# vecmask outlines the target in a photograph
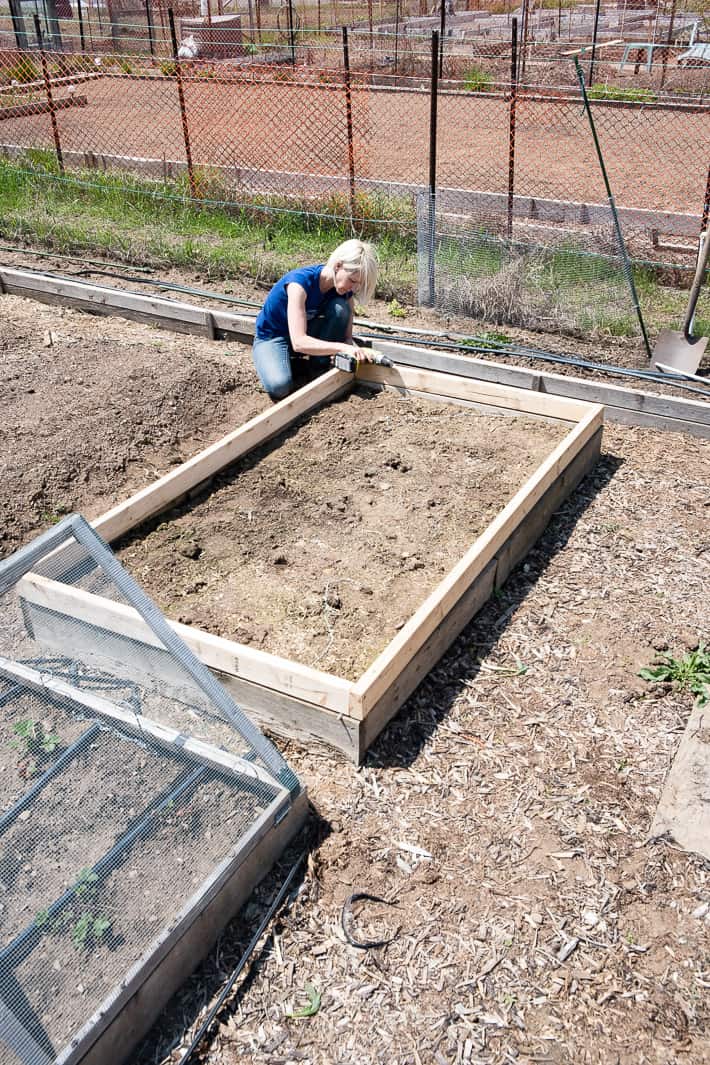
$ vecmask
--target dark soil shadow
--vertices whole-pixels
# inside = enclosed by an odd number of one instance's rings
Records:
[[[462,685],[471,683],[479,671],[481,659],[494,649],[504,634],[507,621],[528,596],[556,554],[565,547],[578,522],[598,492],[610,482],[624,461],[620,456],[602,452],[597,463],[555,514],[541,537],[510,575],[501,589],[493,595],[419,685],[369,749],[363,763],[367,766],[408,767],[413,763],[461,693]]]

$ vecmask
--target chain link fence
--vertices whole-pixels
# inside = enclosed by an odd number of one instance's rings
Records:
[[[521,41],[516,53],[502,41],[446,37],[438,49],[421,30],[437,20],[397,6],[398,23],[389,23],[393,5],[383,4],[353,30],[316,32],[294,27],[295,5],[282,32],[270,6],[249,6],[233,26],[192,13],[152,25],[150,54],[142,37],[132,52],[76,50],[77,40],[62,27],[62,41],[72,40],[72,50],[60,51],[37,17],[33,48],[7,50],[0,55],[0,152],[18,168],[59,172],[85,182],[128,179],[148,182],[152,194],[178,195],[250,210],[290,210],[338,219],[355,230],[392,226],[429,247],[446,238],[445,260],[465,273],[450,306],[479,305],[464,295],[477,261],[489,263],[480,279],[487,285],[503,240],[506,277],[520,273],[521,249],[535,262],[530,281],[558,284],[559,273],[539,272],[540,256],[567,257],[576,287],[588,286],[590,276],[604,279],[561,312],[544,313],[549,329],[585,331],[608,320],[609,285],[623,255],[572,60],[558,44]],[[627,250],[635,261],[689,275],[701,223],[706,222],[710,192],[710,105],[706,96],[669,91],[674,75],[692,76],[707,91],[710,69],[679,66],[679,44],[665,68],[665,89],[621,88],[606,76],[623,65],[625,46],[601,47],[594,56],[581,55],[600,145]],[[597,317],[570,309],[588,303],[594,290],[599,298]],[[443,272],[439,270],[436,301],[447,307]],[[422,218],[436,220],[435,236],[422,233]],[[435,193],[435,209],[416,205]],[[468,254],[477,240],[481,254]]]

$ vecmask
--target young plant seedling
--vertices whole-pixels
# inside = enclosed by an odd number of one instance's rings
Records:
[[[19,772],[25,779],[34,776],[40,769],[42,764],[50,760],[61,743],[60,737],[54,732],[47,732],[41,722],[30,719],[26,719],[15,723],[13,731],[17,738],[13,742],[13,746],[19,747],[23,755],[18,765]]]
[[[82,914],[73,926],[71,935],[72,941],[77,949],[89,951],[109,934],[111,927],[111,921],[100,915],[96,915],[90,912]]]
[[[710,699],[710,650],[701,642],[697,648],[678,659],[668,654],[660,654],[653,666],[641,668],[638,675],[649,682],[669,682],[680,691],[688,691],[696,697],[697,705],[701,707],[706,705]]]

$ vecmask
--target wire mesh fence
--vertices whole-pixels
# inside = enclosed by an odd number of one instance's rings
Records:
[[[293,10],[283,32],[267,4],[239,13],[250,29],[194,15],[168,12],[167,27],[153,23],[151,51],[59,52],[40,25],[32,48],[0,54],[0,152],[17,167],[51,177],[54,170],[82,181],[147,181],[150,192],[253,210],[278,209],[331,217],[358,231],[366,222],[372,232],[393,225],[416,240],[418,198],[436,189],[436,213],[448,236],[479,233],[483,242],[503,236],[518,247],[564,248],[585,263],[600,255],[596,270],[606,276],[619,251],[617,233],[611,230],[608,197],[571,57],[561,47],[530,39],[513,52],[510,42],[446,38],[436,53],[420,24],[437,20],[396,6],[401,25],[388,21],[393,6],[384,4],[352,31],[294,29]],[[601,49],[593,56],[581,55],[599,140],[629,254],[637,261],[675,266],[687,274],[710,194],[710,105],[705,97],[667,91],[673,75],[681,71],[677,44],[665,71],[666,89],[617,89],[606,78],[611,67],[623,65],[626,46]],[[710,85],[710,67],[692,72]]]
[[[2,942],[0,946],[0,1040],[3,1061],[46,1065],[93,1041],[155,964],[150,959],[167,951],[173,929],[185,929],[253,848],[254,842],[286,815],[300,785],[286,763],[170,627],[89,526],[74,515],[0,565],[0,745],[2,809],[0,816],[0,884],[2,888]]]

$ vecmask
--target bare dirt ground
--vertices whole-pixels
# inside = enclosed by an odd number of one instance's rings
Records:
[[[710,1062],[708,929],[710,864],[648,834],[656,803],[690,711],[689,695],[638,680],[637,671],[665,646],[678,656],[708,634],[710,443],[676,434],[606,426],[601,461],[552,521],[538,545],[422,684],[356,769],[328,750],[285,745],[286,755],[309,789],[314,809],[307,856],[292,896],[195,1057],[205,1063],[269,1065],[438,1065],[567,1062],[661,1065]],[[116,319],[96,319],[4,296],[0,298],[3,419],[1,445],[3,555],[51,524],[60,510],[78,507],[92,517],[265,406],[243,347],[158,332]],[[190,1036],[247,944],[301,842],[270,875],[134,1056],[134,1065],[178,1063]],[[356,938],[394,938],[387,947],[360,950],[348,944],[341,929],[342,904],[357,889],[398,904],[354,903],[349,929]],[[320,1010],[310,1019],[290,1016],[304,1004],[306,983],[321,994]]]
[[[521,417],[497,416],[360,388],[341,402],[334,402],[228,469],[199,502],[190,501],[130,535],[124,548],[117,544],[117,556],[170,618],[349,679],[357,680],[468,548],[565,435],[569,427]]]

